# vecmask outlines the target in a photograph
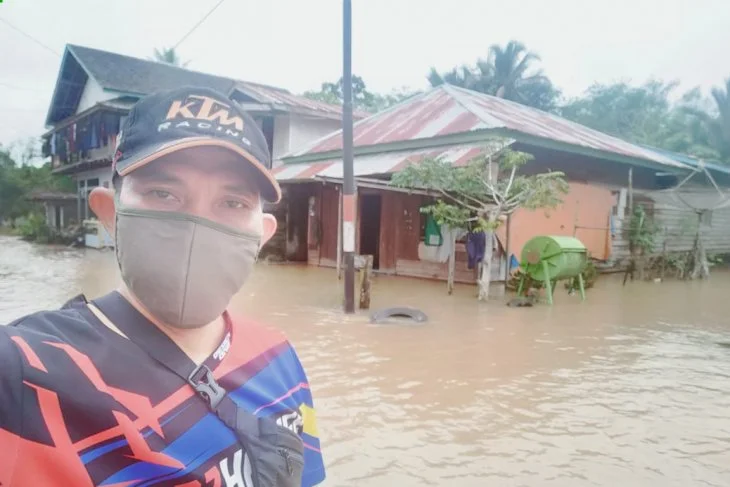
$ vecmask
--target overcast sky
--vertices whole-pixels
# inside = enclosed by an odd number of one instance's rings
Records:
[[[370,90],[384,92],[398,87],[427,88],[425,77],[432,65],[443,71],[459,64],[469,63],[486,54],[489,45],[518,39],[540,55],[545,73],[569,96],[577,95],[594,82],[629,80],[638,83],[651,77],[680,80],[684,89],[699,85],[707,90],[730,76],[730,28],[730,0],[353,0],[353,72],[363,77]],[[341,72],[341,0],[227,0],[178,48],[191,69],[278,86],[296,92],[318,88],[321,82],[338,79]],[[219,0],[5,0],[0,5],[0,17],[61,54],[67,42],[145,58],[151,56],[154,47],[172,46]],[[7,144],[20,138],[40,135],[61,59],[0,21],[0,143]]]

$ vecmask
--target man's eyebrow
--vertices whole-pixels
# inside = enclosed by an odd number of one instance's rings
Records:
[[[154,171],[144,172],[141,170],[138,175],[134,175],[134,179],[135,179],[142,183],[152,182],[153,183],[180,183],[181,181],[179,178],[172,174],[167,172]]]
[[[227,185],[223,188],[226,192],[234,194],[240,196],[247,196],[256,197],[258,194],[258,192],[247,185],[236,185],[230,184],[232,185]]]

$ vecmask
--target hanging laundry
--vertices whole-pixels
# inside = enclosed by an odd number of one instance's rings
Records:
[[[99,134],[100,140],[104,147],[108,145],[106,126],[105,119],[103,115],[100,118],[99,130]]]
[[[478,263],[482,261],[484,257],[486,246],[486,234],[483,232],[469,232],[467,236],[467,241],[466,246],[468,257],[468,269],[474,269]]]
[[[518,268],[519,268],[520,264],[518,260],[514,254],[511,254],[510,259],[510,272],[515,269]]]
[[[95,149],[99,148],[99,141],[97,135],[97,124],[92,122],[91,126],[90,141],[90,149]],[[95,123],[98,120],[94,120]]]
[[[441,263],[447,262],[451,254],[455,242],[463,237],[467,232],[466,230],[458,228],[453,228],[443,224],[440,228],[443,240],[442,246],[438,247],[437,261]]]
[[[76,152],[76,124],[74,123],[71,127],[69,131],[69,152],[72,153]]]
[[[428,214],[426,217],[425,228],[425,245],[430,246],[441,246],[443,243],[443,238],[438,224],[432,215]]]

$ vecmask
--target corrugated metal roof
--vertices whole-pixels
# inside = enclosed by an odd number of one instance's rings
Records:
[[[71,105],[62,107],[67,111],[54,113],[54,105],[63,103],[68,94],[59,92],[58,87],[54,93],[47,123],[54,123],[69,117],[75,110],[83,89],[83,83],[75,82],[71,84],[63,80],[64,68],[70,62],[65,54],[70,53],[86,73],[92,77],[105,89],[139,96],[187,85],[208,87],[227,94],[239,87],[242,91],[256,93],[255,97],[264,99],[263,103],[273,103],[285,108],[307,110],[314,116],[318,114],[341,117],[341,106],[311,100],[305,97],[293,94],[281,88],[204,73],[160,62],[142,59],[102,50],[68,44],[64,55],[64,60],[58,75],[58,84],[67,83],[66,90],[73,88],[76,92],[76,100]],[[357,111],[354,118],[362,118],[370,114]]]
[[[647,149],[673,159],[681,163],[691,166],[692,168],[699,169],[703,165],[707,168],[713,171],[728,175],[730,175],[730,166],[724,165],[716,161],[702,161],[689,155],[675,152],[642,144],[640,145]]]
[[[485,144],[464,145],[392,152],[356,156],[353,163],[355,177],[390,174],[400,171],[410,164],[419,162],[426,158],[440,158],[456,166],[463,166],[475,158],[488,152],[495,152],[500,148],[510,144],[512,140],[506,140],[503,144],[490,148]],[[343,167],[342,160],[338,158],[311,163],[282,165],[272,170],[276,179],[281,182],[313,179],[318,176],[334,178],[343,178]]]
[[[235,87],[244,93],[257,99],[262,103],[276,105],[283,105],[290,108],[298,108],[313,112],[319,112],[323,114],[337,117],[341,117],[342,109],[341,105],[335,105],[314,100],[302,96],[294,95],[286,91],[261,85],[242,82]],[[362,119],[372,114],[360,111],[355,111],[352,116],[356,119]]]
[[[354,127],[354,143],[356,147],[417,140],[487,129],[506,129],[527,135],[587,148],[645,160],[674,167],[686,167],[671,158],[551,114],[513,102],[492,96],[448,85],[442,85],[356,123]],[[295,157],[323,152],[342,150],[342,132],[337,131],[313,143],[303,150],[290,154],[285,157]]]

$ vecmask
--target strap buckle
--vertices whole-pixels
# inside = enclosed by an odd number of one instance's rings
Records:
[[[192,372],[188,378],[188,382],[195,390],[208,404],[211,409],[215,410],[226,394],[226,390],[216,382],[210,369],[206,365],[202,364]]]

